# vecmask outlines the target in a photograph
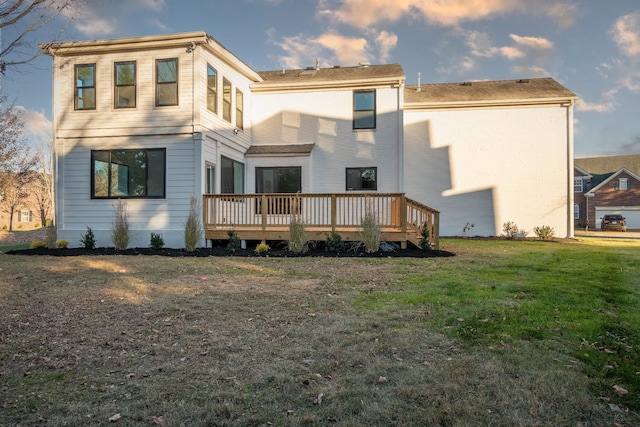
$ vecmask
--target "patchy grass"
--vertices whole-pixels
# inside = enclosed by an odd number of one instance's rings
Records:
[[[639,320],[638,244],[567,243],[444,239],[442,248],[459,254],[452,258],[403,259],[241,258],[168,258],[149,256],[35,257],[0,255],[0,377],[0,425],[40,425],[109,424],[109,418],[119,413],[118,425],[152,425],[162,419],[162,425],[522,425],[638,425],[638,333],[633,327]]]
[[[7,252],[13,250],[21,250],[30,248],[30,243],[18,243],[16,244],[15,244],[0,246],[0,252]]]

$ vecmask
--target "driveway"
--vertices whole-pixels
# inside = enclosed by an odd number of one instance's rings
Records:
[[[636,239],[640,240],[640,230],[634,229],[626,232],[616,231],[601,231],[598,229],[590,230],[586,231],[582,229],[574,229],[574,237],[578,238],[582,237],[599,238],[607,238],[630,239]]]

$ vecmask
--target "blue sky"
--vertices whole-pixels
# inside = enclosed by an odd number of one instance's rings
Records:
[[[313,66],[317,57],[322,66],[391,63],[401,63],[407,77],[407,84],[416,84],[418,72],[422,83],[432,83],[548,77],[556,79],[580,97],[575,107],[575,157],[628,154],[640,154],[640,2],[634,0],[252,0],[82,0],[81,6],[61,37],[62,41],[91,40],[205,30],[242,60],[258,71]],[[2,91],[24,110],[33,136],[46,138],[51,128],[51,58],[44,57],[2,78]],[[63,24],[59,21],[37,35],[37,43],[46,43]],[[11,37],[11,28],[2,35],[7,39]]]

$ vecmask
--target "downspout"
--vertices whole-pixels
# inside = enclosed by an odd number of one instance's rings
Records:
[[[572,99],[567,107],[567,185],[567,198],[568,202],[567,207],[567,237],[572,238],[574,237],[574,202],[575,204],[573,187],[574,171],[574,151],[573,108],[574,102]]]
[[[398,84],[397,105],[398,125],[397,130],[398,152],[398,192],[404,193],[404,140],[403,117],[403,81],[399,79]]]

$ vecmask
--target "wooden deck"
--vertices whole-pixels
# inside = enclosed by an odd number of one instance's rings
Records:
[[[285,194],[204,194],[203,199],[203,223],[205,231],[205,238],[209,240],[227,240],[229,230],[234,230],[239,238],[245,240],[289,240],[289,224],[294,217],[304,222],[307,240],[324,241],[329,233],[334,232],[340,235],[344,241],[358,241],[362,218],[369,212],[374,213],[382,232],[383,241],[399,243],[405,249],[408,241],[419,246],[421,227],[426,226],[431,247],[435,249],[439,249],[439,211],[409,199],[402,193],[379,193]]]

